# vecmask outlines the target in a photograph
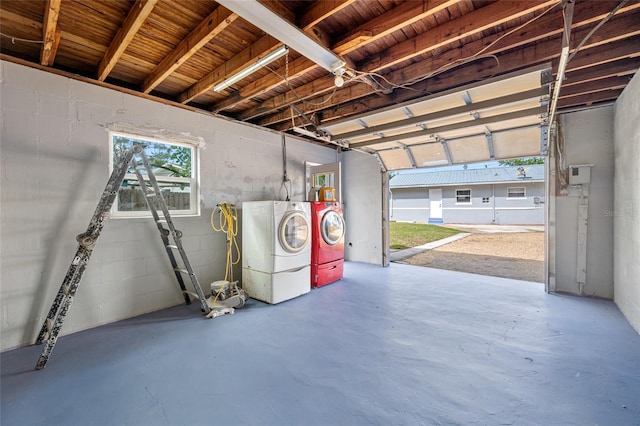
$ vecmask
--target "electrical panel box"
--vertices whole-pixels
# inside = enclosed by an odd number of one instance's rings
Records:
[[[586,184],[590,184],[590,179],[591,165],[570,165],[569,168],[569,184],[571,185]]]

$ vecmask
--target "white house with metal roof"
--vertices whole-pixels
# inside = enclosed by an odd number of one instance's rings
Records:
[[[510,167],[504,166],[487,168],[439,171],[429,171],[421,173],[400,174],[393,176],[389,183],[391,193],[390,200],[391,220],[424,223],[505,224],[539,225],[544,224],[544,165],[530,165],[518,167]]]

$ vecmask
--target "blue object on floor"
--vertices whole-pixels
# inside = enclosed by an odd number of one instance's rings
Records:
[[[545,294],[541,284],[398,264],[386,268],[347,261],[343,280],[274,306],[252,301],[234,314],[208,320],[201,317],[198,305],[179,306],[60,338],[46,370],[33,370],[42,347],[33,345],[1,354],[1,425],[326,425],[511,424],[552,425],[566,424],[637,425],[640,417],[640,338],[611,301]]]

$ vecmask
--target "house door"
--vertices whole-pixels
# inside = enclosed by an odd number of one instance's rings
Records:
[[[428,222],[431,223],[443,223],[442,212],[442,189],[429,189],[429,196],[430,216]]]

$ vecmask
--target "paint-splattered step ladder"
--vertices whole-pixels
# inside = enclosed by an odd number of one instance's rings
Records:
[[[143,144],[136,144],[123,154],[114,168],[86,231],[76,237],[79,246],[37,338],[36,344],[46,343],[36,365],[37,370],[45,367],[54,348],[59,334],[82,277],[115,198],[131,164],[133,164],[137,178],[152,216],[155,221],[178,282],[183,293],[186,304],[190,304],[191,300],[184,283],[183,274],[188,275],[200,301],[202,311],[206,314],[210,313],[211,309],[187,257],[181,241],[182,235],[181,231],[175,229],[169,210],[145,153]],[[177,251],[182,260],[183,265],[179,267],[174,251]],[[159,216],[158,209],[162,212],[163,219]],[[173,244],[169,241],[171,236]]]

